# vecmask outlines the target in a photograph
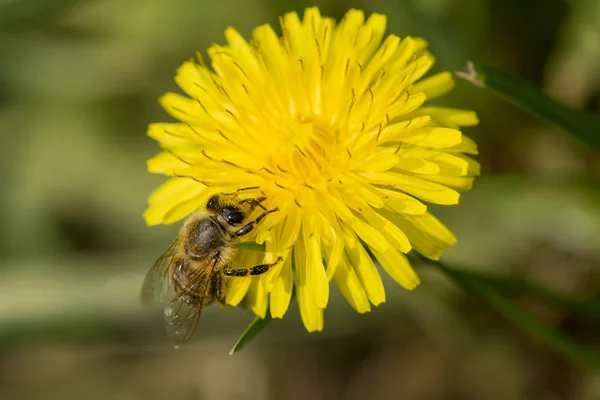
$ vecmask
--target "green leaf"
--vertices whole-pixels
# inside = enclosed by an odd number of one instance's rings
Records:
[[[433,262],[439,269],[466,290],[483,300],[491,307],[526,332],[575,362],[596,370],[600,370],[600,351],[587,346],[528,313],[519,307],[515,303],[504,296],[487,281],[446,266],[438,262]]]
[[[273,319],[269,311],[265,318],[255,317],[255,318],[244,331],[230,351],[230,355],[240,351],[258,335],[262,330],[268,326]],[[265,252],[265,245],[252,242],[237,242],[234,246],[239,249],[253,251]]]
[[[478,87],[485,88],[498,96],[523,109],[543,119],[579,139],[591,147],[600,149],[600,117],[570,108],[557,102],[546,95],[536,86],[520,78],[489,67],[468,62],[465,71],[457,71],[456,75]]]
[[[234,247],[239,248],[237,249],[252,251],[265,252],[265,246],[264,244],[260,244],[253,242],[239,242],[234,244]]]
[[[239,338],[234,345],[230,351],[230,355],[240,351],[248,344],[264,329],[271,323],[273,319],[269,311],[264,319],[257,317],[252,321]]]
[[[270,324],[273,320],[269,310],[268,313],[264,319],[257,317],[253,320],[239,338],[235,344],[230,351],[230,356],[246,347],[246,345],[252,341],[258,334]],[[295,286],[293,286],[292,291],[290,302],[295,299]]]
[[[505,294],[510,295],[516,295],[540,301],[544,303],[584,317],[588,317],[600,320],[600,299],[596,297],[586,296],[575,294],[567,294],[559,292],[521,278],[512,277],[494,276],[464,270],[452,269],[455,274],[461,275],[467,278],[479,280]]]
[[[244,331],[230,351],[230,355],[240,351],[258,335],[262,330],[268,326],[273,319],[271,316],[269,311],[264,319],[257,316]],[[254,242],[240,242],[233,245],[237,248],[245,250],[265,252],[265,244],[258,244]]]
[[[269,311],[264,319],[257,316],[249,325],[238,339],[237,341],[230,351],[230,355],[240,351],[244,348],[263,330],[273,321],[273,319]],[[293,286],[291,295],[290,302],[294,300],[296,294],[295,290],[295,286]],[[292,268],[296,268],[295,267],[294,261],[292,257]]]

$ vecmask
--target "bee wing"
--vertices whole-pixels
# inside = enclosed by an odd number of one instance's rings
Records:
[[[160,257],[149,271],[144,280],[141,292],[141,301],[145,304],[150,304],[156,302],[162,303],[165,301],[170,301],[174,296],[169,295],[170,287],[168,273],[176,251],[182,239],[180,234],[171,245]]]
[[[164,314],[166,330],[168,335],[176,346],[184,345],[192,336],[198,324],[205,301],[207,301],[207,296],[211,291],[215,271],[216,261],[206,276],[202,276],[204,271],[200,270],[197,275],[190,279],[191,283],[189,287],[183,289],[186,291],[201,292],[202,296],[199,300],[198,304],[189,304],[183,297],[175,298],[165,307]]]
[[[176,347],[184,344],[190,339],[195,331],[199,321],[201,313],[201,307],[193,306],[181,299],[176,299],[167,305],[164,311],[165,326],[168,335],[173,343]]]

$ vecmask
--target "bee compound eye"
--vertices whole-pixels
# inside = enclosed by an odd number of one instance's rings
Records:
[[[240,211],[229,209],[231,208],[225,208],[223,211],[223,215],[227,222],[230,224],[234,225],[242,223],[244,219],[244,215]]]

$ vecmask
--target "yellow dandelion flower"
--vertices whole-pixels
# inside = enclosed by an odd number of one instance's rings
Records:
[[[318,8],[308,8],[302,20],[294,12],[281,17],[281,37],[267,24],[255,29],[249,42],[231,27],[224,31],[228,44],[209,47],[210,67],[201,60],[185,62],[179,69],[175,80],[187,96],[169,93],[160,98],[162,106],[180,123],[151,123],[147,134],[159,142],[164,151],[148,161],[149,171],[173,177],[151,195],[145,217],[148,225],[174,223],[204,205],[212,194],[251,187],[266,197],[266,207],[279,207],[256,228],[255,241],[266,244],[266,254],[251,252],[241,252],[234,264],[245,265],[284,260],[261,276],[230,279],[226,297],[227,303],[236,306],[242,301],[262,318],[269,309],[274,318],[281,318],[288,310],[294,284],[302,319],[308,332],[323,329],[323,312],[329,300],[329,283],[332,279],[350,305],[361,313],[385,301],[384,287],[371,255],[400,286],[413,290],[420,281],[404,254],[412,249],[434,260],[455,243],[455,236],[427,210],[425,203],[449,205],[458,203],[460,191],[469,190],[480,165],[466,154],[477,154],[476,144],[462,134],[459,127],[475,125],[478,119],[473,111],[428,106],[424,103],[453,89],[452,74],[445,72],[421,80],[435,61],[422,38],[385,36],[386,17],[376,13],[365,19],[363,11],[350,10],[339,23],[320,15]]]

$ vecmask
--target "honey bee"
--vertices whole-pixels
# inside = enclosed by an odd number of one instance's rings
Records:
[[[226,283],[230,277],[243,277],[263,274],[282,260],[280,256],[274,263],[256,265],[249,268],[230,268],[235,255],[234,243],[249,233],[269,214],[278,211],[278,207],[268,210],[261,204],[266,197],[238,199],[237,192],[258,188],[246,188],[234,193],[224,193],[213,195],[206,204],[206,209],[195,212],[187,218],[177,238],[155,263],[146,276],[142,287],[141,296],[142,302],[146,304],[156,302],[165,303],[164,316],[167,333],[175,346],[182,345],[191,338],[197,326],[203,307],[215,301],[224,306],[225,300]],[[256,218],[251,219],[251,214],[259,207],[262,211]]]

